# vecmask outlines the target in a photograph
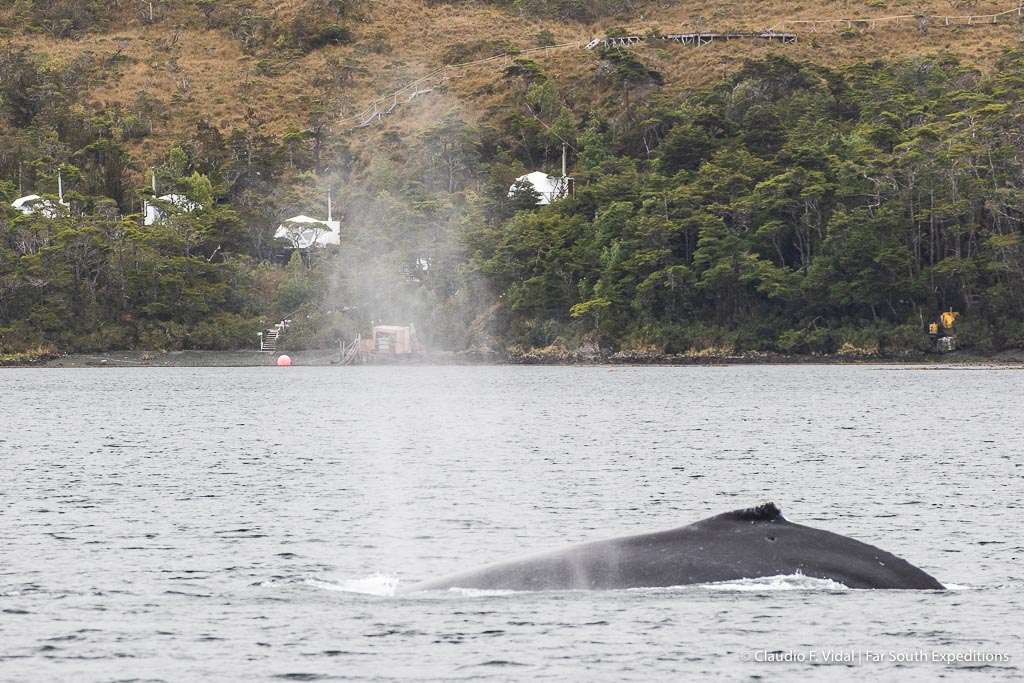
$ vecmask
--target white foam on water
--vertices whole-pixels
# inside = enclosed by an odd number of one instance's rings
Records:
[[[400,578],[380,573],[364,577],[340,581],[331,581],[323,579],[297,576],[285,578],[271,579],[255,584],[260,587],[275,589],[296,586],[306,586],[321,590],[337,591],[380,596],[393,596],[400,582]]]
[[[691,590],[696,589],[723,592],[818,591],[848,591],[852,589],[835,580],[810,577],[799,573],[795,574],[666,587],[647,587],[626,589],[630,591],[645,592]],[[336,582],[313,578],[298,580],[269,580],[259,583],[259,587],[276,588],[299,583],[316,589],[388,597],[394,596],[402,580],[397,577],[379,572],[368,576]],[[472,598],[505,596],[518,593],[529,593],[535,591],[524,591],[451,587],[440,591],[427,591],[423,593],[444,594]],[[982,587],[963,584],[947,584],[946,589],[952,591],[967,591],[982,590]]]
[[[821,579],[800,574],[794,574],[716,582],[711,583],[661,587],[640,587],[624,589],[628,592],[675,592],[687,590],[707,590],[725,592],[805,591],[847,591],[851,589],[841,583],[828,579]],[[538,591],[524,591],[489,589],[476,589],[453,587],[438,591],[428,591],[424,593],[443,594],[474,598],[504,596],[521,593],[533,593]],[[587,592],[584,590],[572,590],[568,592]],[[561,590],[541,592],[567,592]]]
[[[700,584],[700,588],[713,591],[734,592],[794,591],[846,591],[850,589],[842,583],[829,579],[824,579],[806,576],[801,573],[791,575],[783,575]]]
[[[449,589],[445,592],[466,597],[493,597],[533,591],[522,591],[495,589],[477,589],[453,587]]]
[[[334,582],[317,579],[304,579],[303,584],[319,589],[388,597],[394,595],[400,582],[398,577],[380,573],[376,573],[366,577],[346,580],[339,582]]]
[[[708,583],[661,587],[640,587],[623,589],[628,592],[675,592],[694,589],[727,592],[803,591],[847,591],[852,589],[834,580],[811,577],[798,573],[793,575],[783,575]],[[521,591],[502,589],[477,589],[452,587],[443,590],[425,591],[424,593],[475,598],[504,596],[522,593],[549,592],[567,592],[565,589],[554,591]],[[587,592],[583,589],[570,589],[568,592]]]

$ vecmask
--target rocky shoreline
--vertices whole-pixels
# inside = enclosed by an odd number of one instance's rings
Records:
[[[990,354],[981,354],[964,351],[945,353],[887,355],[883,354],[857,353],[795,355],[761,352],[753,352],[714,354],[701,353],[683,354],[664,354],[647,352],[623,351],[611,354],[600,354],[572,352],[531,351],[507,356],[503,363],[526,365],[652,365],[671,366],[694,365],[823,364],[983,364],[1024,363],[1024,350],[1013,350]]]
[[[607,353],[553,349],[501,352],[484,349],[453,353],[433,353],[406,360],[392,361],[387,364],[418,365],[512,365],[693,366],[783,364],[1024,364],[1024,350],[1013,350],[990,354],[981,354],[963,351],[940,354],[891,355],[871,354],[789,355],[759,352],[670,354],[630,351]],[[183,351],[161,352],[127,351],[54,355],[28,360],[20,359],[16,362],[0,363],[3,367],[67,368],[152,367],[245,367],[276,366],[278,355],[249,350],[232,351]],[[340,360],[339,352],[323,350],[289,352],[294,366],[319,367],[336,366]]]

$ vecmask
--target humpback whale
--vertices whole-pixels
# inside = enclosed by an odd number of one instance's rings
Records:
[[[562,590],[598,590],[676,586],[797,574],[836,581],[850,588],[903,589],[945,589],[936,579],[892,553],[838,534],[788,522],[775,504],[768,502],[749,508],[725,513],[670,530],[585,543],[560,550],[497,564],[404,588],[400,592],[405,593],[454,588],[525,591]]]

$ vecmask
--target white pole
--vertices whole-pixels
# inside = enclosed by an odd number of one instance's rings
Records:
[[[328,187],[327,194],[327,220],[329,224],[332,220],[332,210],[331,191]]]

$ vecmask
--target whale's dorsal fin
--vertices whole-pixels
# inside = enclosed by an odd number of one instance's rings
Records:
[[[738,520],[754,522],[759,521],[773,521],[782,519],[781,510],[771,501],[760,503],[753,507],[734,511],[726,514],[730,518]]]

